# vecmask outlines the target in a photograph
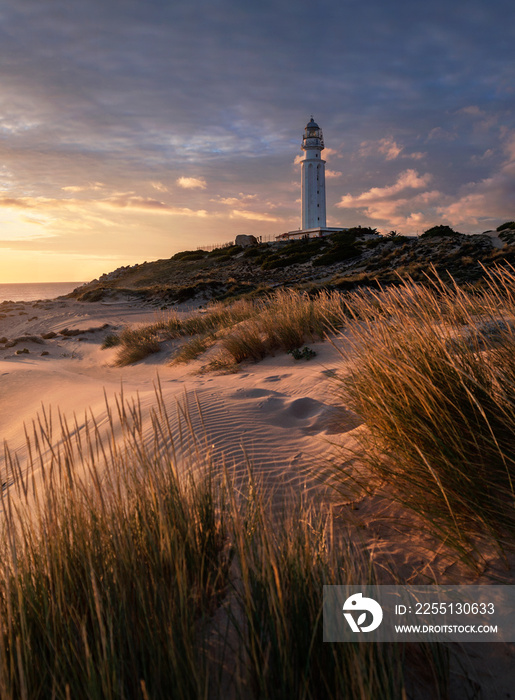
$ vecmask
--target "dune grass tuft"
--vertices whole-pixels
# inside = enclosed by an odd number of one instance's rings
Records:
[[[174,355],[172,362],[173,364],[180,363],[187,363],[195,359],[204,352],[216,342],[216,338],[211,333],[199,336],[194,336],[185,342]]]
[[[177,352],[173,360],[181,362],[194,359],[216,341],[220,341],[220,345],[230,359],[237,364],[247,360],[257,361],[276,351],[289,351],[300,347],[307,341],[321,339],[341,325],[344,306],[341,293],[318,292],[315,296],[294,290],[279,290],[274,293],[255,299],[242,299],[229,304],[215,303],[202,313],[197,312],[183,319],[177,312],[164,314],[152,324],[133,328],[127,327],[119,335],[112,338],[103,347],[119,346],[116,365],[123,366],[139,361],[152,353],[159,351],[162,342],[191,336],[192,340],[184,344]]]
[[[294,290],[281,290],[266,298],[258,308],[254,317],[249,321],[240,323],[221,339],[221,345],[237,364],[247,359],[258,360],[276,351],[287,352],[301,347],[307,340],[312,341],[323,339],[327,333],[334,333],[335,329],[342,326],[345,307],[342,295],[336,292],[320,292],[314,296]]]
[[[145,358],[151,354],[159,352],[161,348],[159,338],[152,326],[148,327],[134,328],[125,327],[119,335],[119,347],[116,362],[116,366],[124,366],[135,363]]]
[[[348,377],[341,381],[342,399],[366,420],[368,431],[362,434],[366,463],[405,505],[421,514],[442,538],[467,547],[480,534],[494,538],[500,548],[515,532],[515,444],[515,302],[512,291],[515,280],[514,271],[501,269],[489,274],[489,286],[473,295],[436,279],[424,285],[406,282],[398,288],[377,292],[356,292],[347,297],[348,312],[353,317],[339,346],[343,356],[352,358]]]
[[[39,423],[32,438],[31,456],[35,459],[24,476],[13,459],[8,459],[12,491],[3,496],[2,563],[0,567],[0,697],[5,698],[75,697],[94,698],[142,697],[142,686],[151,698],[168,698],[172,687],[177,698],[204,697],[208,686],[207,657],[198,654],[197,629],[217,605],[227,585],[231,551],[226,548],[226,510],[220,486],[208,473],[197,481],[185,474],[181,480],[173,463],[173,446],[162,441],[167,425],[161,401],[161,416],[153,415],[153,433],[160,446],[145,447],[139,407],[120,405],[118,425],[124,436],[117,446],[116,418],[108,414],[113,431],[102,438],[94,420],[89,420],[81,431],[63,426],[62,443],[58,448],[50,438],[51,420]]]
[[[158,392],[155,408],[146,417],[137,403],[118,400],[116,412],[108,404],[105,430],[91,417],[69,426],[61,415],[59,435],[51,413],[45,412],[28,437],[28,464],[22,464],[6,449],[7,466],[2,494],[0,580],[0,696],[4,700],[47,698],[163,698],[276,698],[395,699],[405,694],[404,654],[398,645],[324,644],[322,640],[322,584],[369,582],[374,579],[371,564],[334,538],[327,518],[300,501],[282,516],[271,513],[262,489],[251,480],[236,482],[225,469],[212,464],[203,442],[193,431],[187,407],[179,411],[183,423],[180,429],[169,419],[165,402]],[[177,462],[176,455],[190,444],[189,461]],[[425,658],[426,665],[435,662],[431,652]]]

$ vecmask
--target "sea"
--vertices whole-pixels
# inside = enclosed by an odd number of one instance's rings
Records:
[[[0,304],[4,301],[11,301],[15,302],[54,299],[59,296],[67,294],[83,283],[81,282],[51,282],[47,283],[22,283],[0,284]]]

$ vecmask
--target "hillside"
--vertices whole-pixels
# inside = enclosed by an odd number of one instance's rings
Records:
[[[82,301],[96,301],[124,296],[130,297],[163,307],[193,299],[202,304],[214,298],[221,300],[244,295],[259,295],[278,287],[349,289],[359,286],[396,283],[401,278],[423,279],[425,273],[433,266],[442,277],[449,273],[459,284],[480,284],[486,269],[499,264],[515,264],[514,230],[510,227],[500,231],[474,235],[466,235],[450,231],[439,233],[448,227],[436,227],[419,238],[398,235],[382,236],[367,228],[356,228],[324,238],[256,245],[246,248],[234,246],[207,251],[184,251],[166,259],[120,268],[78,288],[70,296]]]

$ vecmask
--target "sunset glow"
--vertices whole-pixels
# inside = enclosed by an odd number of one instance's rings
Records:
[[[0,282],[87,280],[122,265],[168,257],[179,251],[229,240],[241,233],[270,236],[300,227],[300,139],[311,113],[323,128],[326,145],[328,226],[367,225],[414,235],[435,224],[446,223],[465,233],[484,231],[515,217],[514,30],[513,5],[506,0],[418,3],[370,1],[366,3],[321,1],[314,16],[311,2],[196,1],[189,3],[129,0],[124,3],[8,0],[2,6],[0,126]]]

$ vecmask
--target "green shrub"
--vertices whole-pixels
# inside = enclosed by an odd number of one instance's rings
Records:
[[[286,267],[288,264],[287,258],[276,256],[272,256],[264,261],[261,265],[261,269],[264,270],[278,269]]]
[[[180,260],[185,261],[193,261],[203,259],[207,254],[207,252],[202,250],[195,251],[184,251],[177,253],[173,256],[172,256],[171,260],[180,261]]]
[[[208,253],[207,257],[211,258],[212,257],[218,257],[222,256],[231,257],[243,251],[244,250],[242,246],[232,245],[233,246],[228,246],[220,248],[216,248],[212,250],[212,251]]]
[[[497,227],[496,231],[499,232],[507,230],[515,230],[515,222],[513,221],[508,221],[498,227]]]
[[[249,247],[244,251],[243,256],[244,259],[253,258],[259,256],[262,252],[259,248],[258,246],[251,246],[253,247]]]
[[[396,235],[389,238],[392,244],[396,246],[403,245],[410,241],[410,237],[399,234],[396,234]]]
[[[187,286],[184,286],[177,289],[174,293],[174,298],[178,303],[182,303],[191,299],[196,295],[199,290],[198,289],[197,285],[191,285]]]
[[[380,238],[378,237],[379,238],[372,239],[365,241],[363,245],[367,249],[372,249],[376,247],[382,242]]]
[[[341,233],[333,234],[333,236],[340,236],[345,235],[357,237],[360,237],[364,235],[370,235],[379,236],[378,232],[376,228],[366,227],[356,226],[358,227],[352,227],[347,229]]]
[[[273,256],[267,259],[261,266],[263,270],[282,268],[295,264],[301,264],[310,261],[313,255],[308,251],[303,252],[301,251],[296,251],[286,256],[280,257]]]
[[[340,243],[332,247],[313,261],[313,266],[319,266],[330,265],[338,262],[342,262],[356,257],[360,254],[360,250],[355,245]]]
[[[78,301],[90,302],[94,303],[95,302],[102,301],[109,292],[109,288],[105,287],[98,287],[98,288],[84,292],[78,296]]]
[[[326,245],[326,238],[306,238],[304,239],[291,241],[281,249],[281,254],[288,256],[292,254],[303,253],[309,252],[313,254],[317,253],[320,249]]]
[[[426,238],[448,236],[456,236],[461,235],[450,227],[446,225],[436,225],[425,231],[420,237],[422,238]]]
[[[293,359],[297,360],[309,360],[315,357],[317,353],[313,350],[307,346],[303,348],[296,348],[287,352],[292,355]]]
[[[499,232],[499,237],[501,240],[509,245],[513,245],[515,242],[515,229],[507,228]]]

